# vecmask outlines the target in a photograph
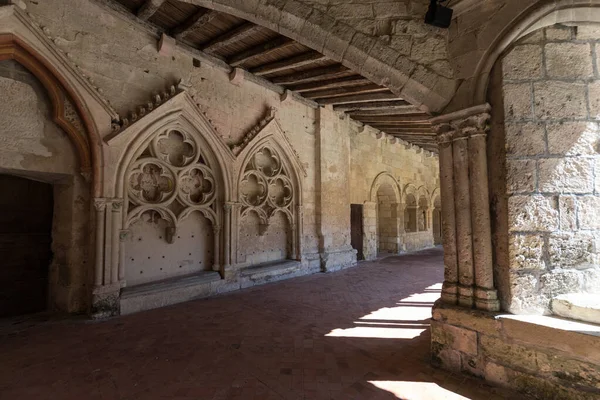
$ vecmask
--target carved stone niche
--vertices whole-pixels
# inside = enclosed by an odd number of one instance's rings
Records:
[[[243,140],[242,145],[238,147],[238,191],[239,210],[237,262],[247,266],[276,261],[301,258],[301,247],[300,240],[302,227],[301,214],[301,175],[305,173],[294,151],[274,117],[274,113],[270,112],[258,128],[249,133],[252,137],[248,140]]]

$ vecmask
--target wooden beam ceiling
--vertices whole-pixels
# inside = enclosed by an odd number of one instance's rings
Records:
[[[136,8],[130,5],[127,12],[133,14],[131,18],[146,26],[152,26],[160,32],[165,30],[183,45],[199,50],[228,63],[231,67],[244,68],[254,75],[263,77],[275,84],[296,92],[322,106],[331,105],[335,111],[347,113],[352,119],[430,150],[435,150],[437,146],[429,121],[430,116],[417,109],[385,87],[374,83],[339,63],[332,61],[325,56],[293,40],[240,18],[191,4],[187,1],[182,4],[177,0],[102,0],[118,2],[125,6],[134,1],[141,5]]]
[[[161,7],[166,0],[146,0],[146,2],[138,9],[137,14],[138,18],[146,21],[155,14],[157,10]]]
[[[202,47],[202,51],[206,52],[210,54],[215,52],[238,41],[243,40],[248,37],[253,35],[263,27],[247,22],[234,29],[229,31],[214,39]]]
[[[218,16],[217,12],[211,10],[201,9],[193,15],[186,20],[183,24],[173,29],[172,34],[177,40],[182,40],[187,36],[201,30],[209,23]]]
[[[228,59],[229,64],[235,67],[239,66],[255,58],[269,56],[274,53],[284,50],[289,47],[296,44],[296,42],[283,36],[280,36],[275,39],[258,45],[233,56]]]
[[[317,52],[311,51],[293,57],[267,64],[252,69],[249,71],[258,76],[262,76],[291,69],[307,66],[327,59],[325,56]]]

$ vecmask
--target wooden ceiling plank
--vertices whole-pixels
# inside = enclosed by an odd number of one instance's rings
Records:
[[[302,84],[289,86],[287,88],[298,93],[304,93],[314,91],[353,86],[365,85],[371,83],[369,80],[359,75],[354,75],[347,77],[341,78]]]
[[[349,104],[358,103],[367,103],[388,101],[398,99],[398,96],[391,92],[387,93],[362,94],[346,96],[329,98],[325,98],[319,99],[318,103],[324,105],[332,104],[335,105],[344,104],[351,103]]]
[[[334,110],[338,111],[353,112],[362,112],[366,110],[371,110],[384,109],[388,110],[393,109],[403,110],[407,109],[414,108],[414,106],[402,99],[398,99],[396,100],[366,103],[359,102],[355,103],[351,103],[340,105],[334,105]]]
[[[136,14],[138,18],[142,19],[142,20],[146,21],[153,16],[166,0],[147,0],[138,10]]]
[[[177,40],[181,40],[185,37],[191,34],[200,30],[218,16],[218,12],[211,10],[201,9],[189,18],[182,24],[173,29],[172,34]]]
[[[357,94],[385,92],[390,90],[386,88],[375,84],[369,84],[357,86],[336,88],[306,93],[303,96],[313,100],[324,98],[329,98],[338,97]]]
[[[202,51],[210,54],[215,52],[227,46],[244,39],[252,35],[259,30],[264,29],[260,26],[247,22],[231,30],[212,40],[208,43],[202,47]]]
[[[234,55],[229,58],[228,61],[231,66],[236,67],[241,65],[257,57],[269,56],[271,54],[285,49],[296,44],[296,42],[284,36],[280,36],[266,43],[262,43],[256,46],[242,52]]]
[[[305,83],[319,81],[344,77],[354,73],[340,64],[337,64],[332,66],[322,67],[299,72],[271,79],[274,84],[287,85]]]
[[[411,105],[406,105],[402,106],[396,106],[388,108],[382,107],[383,108],[364,110],[352,110],[347,113],[352,117],[362,118],[363,117],[381,116],[390,117],[399,117],[404,116],[408,117],[431,118],[431,116],[423,113],[423,111],[419,110],[415,107]]]
[[[303,67],[322,61],[327,60],[327,57],[315,51],[303,53],[283,60],[270,63],[256,67],[251,69],[250,72],[258,76],[262,76],[295,68]]]
[[[375,123],[398,124],[420,124],[425,123],[429,124],[430,117],[427,115],[421,115],[413,116],[409,114],[407,115],[398,114],[386,115],[379,115],[373,116],[351,113],[350,112],[349,116],[354,119],[366,123]]]

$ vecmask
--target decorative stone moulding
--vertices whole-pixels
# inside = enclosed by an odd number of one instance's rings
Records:
[[[265,117],[255,126],[251,130],[246,133],[239,144],[231,146],[233,153],[237,156],[256,136],[259,133],[275,118],[276,110],[274,107],[269,108]]]
[[[161,93],[154,94],[148,102],[138,106],[133,110],[128,113],[128,117],[121,117],[117,115],[117,118],[112,121],[111,126],[111,130],[112,134],[109,138],[114,136],[134,123],[177,94],[184,91],[185,87],[181,80],[176,84],[171,86],[166,90]]]

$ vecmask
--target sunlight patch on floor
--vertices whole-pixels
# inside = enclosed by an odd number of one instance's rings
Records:
[[[419,293],[415,293],[399,301],[395,307],[384,307],[360,318],[353,323],[360,326],[343,329],[341,328],[333,330],[325,336],[338,337],[369,338],[402,339],[412,339],[419,336],[429,325],[427,320],[431,317],[431,308],[433,304],[440,296],[442,284],[438,283],[430,286]]]
[[[457,394],[441,387],[435,383],[425,382],[397,381],[368,381],[373,385],[378,388],[389,392],[395,395],[398,399],[407,400],[471,400],[468,398]]]

